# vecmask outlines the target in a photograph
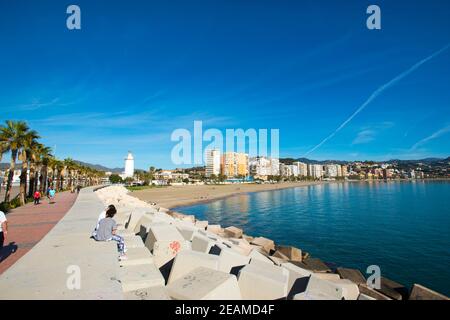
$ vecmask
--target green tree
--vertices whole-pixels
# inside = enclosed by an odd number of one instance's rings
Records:
[[[27,187],[28,164],[32,159],[32,153],[38,142],[37,141],[39,137],[36,131],[32,130],[26,133],[23,139],[23,142],[20,154],[19,155],[19,159],[22,163],[22,168],[21,168],[19,193],[20,205],[24,205],[26,201]],[[30,176],[31,178],[31,171]]]
[[[123,182],[122,178],[117,174],[111,174],[109,178],[109,181],[114,184],[121,183]]]
[[[5,193],[5,202],[9,202],[11,194],[12,183],[14,175],[15,166],[18,154],[25,142],[25,137],[29,130],[28,126],[25,122],[21,121],[17,121],[7,120],[4,126],[0,126],[0,142],[4,153],[5,152],[11,152],[10,164]]]

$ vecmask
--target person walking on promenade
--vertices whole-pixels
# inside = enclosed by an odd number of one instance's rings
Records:
[[[54,200],[56,194],[56,190],[52,187],[50,187],[48,191],[48,194],[49,204],[55,203]]]
[[[110,241],[112,240],[117,242],[119,253],[120,254],[119,259],[123,260],[127,259],[125,252],[126,252],[126,247],[124,242],[124,238],[116,234],[117,227],[117,223],[113,218],[117,211],[114,207],[108,207],[105,213],[106,217],[100,220],[94,238],[97,241]]]
[[[77,191],[77,193],[78,195],[81,189],[81,186],[79,185],[77,185],[76,189]]]
[[[0,254],[2,250],[4,243],[7,238],[8,230],[8,223],[5,215],[4,212],[0,211]]]
[[[41,193],[38,191],[36,191],[33,196],[34,200],[34,204],[37,205],[40,203]]]

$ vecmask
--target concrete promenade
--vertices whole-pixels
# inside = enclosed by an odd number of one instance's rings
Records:
[[[74,203],[77,197],[77,193],[64,192],[56,194],[55,203],[49,204],[46,198],[38,205],[31,203],[14,209],[7,215],[9,232],[3,249],[0,254],[0,275],[4,272],[29,251],[52,229],[69,210]]]
[[[90,234],[97,221],[98,215],[103,208],[103,204],[90,187],[81,190],[75,203],[69,211],[43,239],[38,243],[26,254],[0,276],[0,299],[123,299],[121,285],[117,280],[118,265],[117,260],[118,253],[115,242],[103,243],[96,242],[90,238]],[[80,289],[76,289],[78,270],[80,277]]]

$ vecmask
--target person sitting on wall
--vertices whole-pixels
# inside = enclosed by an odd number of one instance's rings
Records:
[[[114,207],[109,207],[105,213],[106,217],[100,220],[98,224],[98,227],[94,236],[95,241],[110,241],[112,240],[117,242],[119,253],[120,254],[119,259],[123,260],[127,259],[125,252],[126,252],[126,247],[124,242],[124,238],[116,234],[117,228],[117,224],[113,217],[117,212]]]

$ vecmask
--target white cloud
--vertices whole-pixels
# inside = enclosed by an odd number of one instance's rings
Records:
[[[355,110],[350,116],[330,134],[326,137],[319,143],[307,152],[304,156],[306,156],[313,152],[320,147],[329,140],[331,139],[341,130],[349,123],[361,112],[375,99],[385,91],[422,66],[422,65],[436,57],[438,55],[447,50],[450,46],[448,43],[447,45],[425,58],[421,60],[389,81],[382,85],[369,96],[362,105]]]
[[[375,138],[376,132],[373,130],[364,130],[359,132],[354,140],[353,139],[352,145],[362,144],[366,144],[376,139]]]
[[[411,148],[411,150],[415,150],[424,145],[430,141],[436,139],[449,132],[450,132],[450,125],[448,125],[445,127],[440,129],[429,136],[420,140],[414,144]]]

